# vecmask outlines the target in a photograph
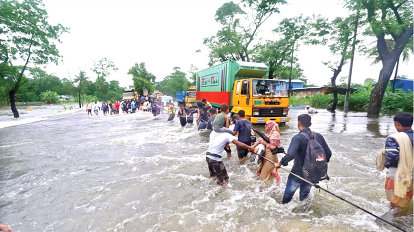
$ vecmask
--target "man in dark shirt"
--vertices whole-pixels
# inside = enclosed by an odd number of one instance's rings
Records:
[[[250,125],[250,129],[251,128],[253,127],[250,121],[246,120],[245,117],[245,111],[243,110],[239,110],[238,115],[238,119],[236,122],[234,129],[234,132],[235,136],[237,132],[238,136],[238,141],[239,141],[248,145],[250,147],[252,143],[251,138],[251,133],[250,131],[246,133],[246,124]],[[237,147],[237,150],[240,164],[241,163],[243,163],[248,154],[248,150],[241,147]]]
[[[217,114],[217,109],[213,107],[214,108],[211,108],[208,110],[210,114],[210,117],[207,123],[207,128],[205,128],[211,130],[213,129],[213,125],[212,125],[214,121],[215,117]]]
[[[286,156],[282,158],[280,162],[274,165],[277,169],[282,165],[287,166],[290,161],[294,158],[294,164],[291,170],[291,172],[301,177],[304,177],[302,169],[303,167],[308,141],[306,137],[299,133],[303,132],[306,133],[311,137],[312,133],[317,142],[324,148],[326,155],[327,161],[328,163],[332,154],[330,149],[327,144],[324,138],[321,134],[311,131],[309,127],[311,126],[311,116],[307,114],[303,114],[298,116],[298,128],[300,132],[292,138]],[[312,186],[312,185],[299,179],[299,178],[291,174],[289,174],[284,194],[282,203],[285,204],[291,201],[292,197],[297,189],[300,188],[300,192],[299,196],[301,201],[307,198],[308,195]]]

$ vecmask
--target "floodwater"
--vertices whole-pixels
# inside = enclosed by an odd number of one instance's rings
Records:
[[[38,116],[41,120],[31,121],[27,119],[10,120],[10,116],[0,116],[0,221],[10,225],[14,231],[240,231],[396,231],[392,227],[377,222],[375,218],[327,193],[313,189],[308,200],[300,203],[297,193],[289,204],[281,205],[281,201],[288,174],[281,169],[282,183],[279,187],[273,181],[261,182],[256,175],[257,165],[248,161],[241,166],[238,162],[235,148],[232,144],[233,157],[224,159],[230,178],[229,186],[225,188],[216,185],[214,180],[210,179],[205,158],[205,152],[208,146],[208,132],[198,132],[194,126],[181,127],[176,117],[171,124],[165,114],[156,117],[142,112],[126,115],[89,117],[84,110],[74,110],[69,113],[57,113],[55,108],[49,106],[42,110],[50,110],[50,116]],[[385,173],[375,169],[375,152],[383,146],[386,136],[395,132],[391,116],[384,115],[377,118],[367,118],[365,113],[351,112],[346,115],[339,110],[335,115],[321,109],[318,114],[312,116],[312,129],[324,136],[333,153],[329,166],[330,181],[320,186],[380,216],[390,210],[384,192]],[[305,113],[305,109],[290,109],[291,121],[281,128],[282,145],[287,148],[291,139],[297,132],[297,115]],[[413,214],[393,220],[397,225],[409,231],[413,230]]]

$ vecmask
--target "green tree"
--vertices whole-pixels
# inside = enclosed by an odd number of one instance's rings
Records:
[[[102,100],[106,100],[107,96],[109,83],[106,81],[106,77],[110,76],[111,71],[115,71],[118,70],[114,63],[106,58],[103,58],[97,62],[94,62],[94,66],[92,70],[97,76],[97,78],[95,82],[96,92],[97,97]]]
[[[154,88],[152,83],[145,79],[141,77],[135,76],[132,78],[134,83],[134,87],[135,91],[136,91],[141,95],[145,94],[144,93],[144,89],[146,89],[147,90],[149,94],[153,92],[154,92]]]
[[[74,81],[77,85],[76,90],[78,94],[79,108],[83,107],[82,106],[81,96],[82,94],[86,94],[88,85],[87,80],[88,82],[89,77],[87,77],[85,71],[82,71],[80,70],[78,75],[74,77],[76,77]]]
[[[254,40],[255,40],[259,29],[267,20],[271,16],[275,13],[279,13],[278,5],[287,3],[285,0],[240,0],[243,6],[252,11],[249,14],[240,7],[241,4],[237,4],[232,1],[223,4],[216,12],[215,20],[221,24],[222,28],[213,36],[204,39],[203,43],[209,48],[210,52],[209,56],[210,60],[209,64],[210,66],[217,62],[222,62],[228,60],[233,60],[250,61],[250,57],[256,47],[252,45]],[[248,20],[248,25],[242,25],[244,20]],[[248,17],[248,15],[252,15],[252,17]]]
[[[377,39],[376,43],[379,56],[382,62],[382,68],[379,74],[378,81],[371,93],[368,110],[368,115],[378,115],[380,112],[382,102],[384,95],[386,89],[394,68],[400,56],[413,34],[413,21],[412,23],[413,13],[412,8],[413,4],[413,0],[389,0],[385,1],[371,0],[347,0],[346,2],[349,9],[356,11],[360,8],[367,15],[364,23],[369,25],[364,33],[370,35],[374,35]],[[387,47],[386,39],[389,37],[395,41],[395,44],[390,51]]]
[[[408,62],[409,60],[410,54],[413,54],[414,50],[413,49],[413,37],[411,37],[409,41],[405,47],[398,60],[397,61],[395,69],[394,80],[392,88],[392,92],[396,91],[395,90],[395,81],[398,75],[398,71],[400,60],[401,55],[402,57],[402,61],[404,62]],[[373,46],[365,51],[365,52],[368,56],[369,57],[375,57],[375,58],[371,65],[373,65],[378,63],[383,59],[378,55],[378,50],[376,46]],[[392,39],[385,39],[386,45],[389,52],[392,52],[393,48],[395,45],[395,41]]]
[[[160,90],[164,93],[165,93],[169,95],[175,96],[177,91],[182,91],[188,89],[189,83],[189,82],[186,76],[186,73],[182,72],[179,67],[174,67],[173,70],[175,71],[166,77],[160,82],[159,82],[157,87],[160,87]]]
[[[150,82],[151,83],[155,83],[155,81],[156,77],[151,73],[146,70],[146,67],[144,62],[140,62],[142,63],[135,63],[133,67],[129,69],[129,70],[127,74],[129,74],[133,76],[140,77]]]
[[[145,64],[146,63],[142,62],[140,64],[136,63],[133,67],[129,69],[128,74],[132,75],[133,77],[132,78],[134,82],[134,88],[138,93],[142,95],[144,91],[144,89],[148,90],[148,93],[151,94],[154,90],[154,86],[156,77],[151,73],[146,70]]]
[[[53,92],[59,92],[62,87],[62,82],[59,77],[47,73],[43,70],[39,68],[28,68],[29,72],[30,70],[31,77],[29,80],[29,85],[33,86],[36,90],[37,91],[35,91],[37,95],[40,95],[40,93],[49,90]]]
[[[60,42],[59,38],[61,34],[69,30],[60,24],[51,26],[48,22],[48,15],[41,0],[25,0],[21,1],[15,0],[7,0],[0,2],[0,39],[0,77],[8,93],[12,112],[15,118],[19,117],[18,111],[15,105],[15,97],[21,87],[28,82],[24,74],[30,62],[36,65],[44,64],[51,62],[57,64],[61,57],[55,43]],[[22,61],[25,63],[20,66],[16,66],[12,63]]]
[[[347,61],[351,56],[351,44],[353,33],[353,26],[355,23],[356,15],[345,18],[337,17],[328,25],[323,29],[329,31],[326,35],[328,38],[328,46],[331,52],[338,60],[332,62],[331,60],[324,63],[328,68],[332,70],[333,74],[331,78],[331,86],[333,90],[333,100],[332,104],[329,109],[331,112],[335,112],[338,102],[338,87],[336,81],[338,77],[342,70],[343,65],[345,65]]]
[[[198,69],[195,65],[191,64],[190,69],[189,71],[190,75],[191,82],[189,83],[191,86],[195,86],[196,84],[196,74],[198,70]]]
[[[63,95],[74,95],[75,91],[72,81],[66,78],[64,78],[60,81],[62,82],[61,90],[57,92]]]
[[[301,15],[296,17],[283,19],[277,28],[273,30],[273,31],[282,35],[284,40],[286,40],[286,46],[284,51],[290,52],[290,60],[286,54],[284,53],[285,57],[290,64],[289,81],[289,95],[293,94],[292,93],[292,87],[291,82],[293,71],[293,64],[295,60],[294,55],[294,51],[298,50],[299,46],[299,41],[303,41],[308,44],[309,43],[315,43],[310,39],[310,35],[319,36],[324,31],[314,32],[311,29],[319,27],[320,17],[304,17]],[[275,69],[277,75],[278,70],[279,69]],[[285,67],[281,67],[282,71]]]
[[[49,91],[51,90],[47,90],[47,91],[41,93],[40,96],[41,100],[47,103],[48,104],[54,103],[57,102],[57,93],[55,92]]]
[[[122,89],[119,85],[119,81],[115,80],[113,80],[109,82],[108,91],[108,100],[117,100],[122,98],[123,88]]]

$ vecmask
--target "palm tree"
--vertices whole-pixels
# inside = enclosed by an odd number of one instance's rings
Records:
[[[85,93],[86,91],[86,87],[87,87],[85,83],[89,78],[90,77],[86,77],[86,75],[85,71],[81,71],[81,69],[78,75],[79,76],[74,76],[76,77],[74,81],[74,83],[78,83],[77,89],[79,98],[79,108],[81,108],[81,93]]]
[[[403,62],[408,62],[410,53],[414,53],[413,46],[413,37],[411,37],[411,38],[405,47],[402,53],[401,54]],[[375,56],[375,57],[374,61],[370,64],[373,65],[378,63],[382,60],[379,54],[376,46],[375,46],[368,49],[368,56]],[[392,39],[386,39],[386,45],[389,51],[392,52],[395,45],[395,41]],[[398,69],[400,60],[399,58],[396,64],[394,79],[392,88],[392,92],[396,91],[395,90],[395,81],[398,73]]]

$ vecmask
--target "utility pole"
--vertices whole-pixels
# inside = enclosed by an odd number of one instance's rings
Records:
[[[293,58],[294,48],[295,42],[294,40],[291,56],[290,72],[289,77],[288,96],[290,97],[292,94],[291,77],[292,73],[292,68]]]
[[[346,93],[344,105],[344,112],[348,114],[349,97],[351,89],[351,80],[352,74],[353,64],[355,49],[356,42],[357,30],[359,22],[359,13],[360,9],[358,4],[357,6],[357,12],[355,25],[354,32],[352,48],[352,53],[351,57],[349,73],[347,90]]]

